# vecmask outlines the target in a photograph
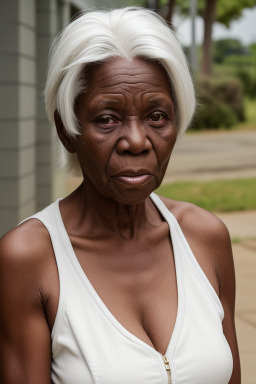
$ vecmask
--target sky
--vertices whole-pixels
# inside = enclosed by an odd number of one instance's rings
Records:
[[[223,38],[236,38],[240,40],[244,45],[248,45],[253,42],[256,42],[256,7],[244,10],[241,18],[233,21],[230,25],[230,28],[226,28],[226,27],[219,23],[214,23],[213,34],[213,39],[215,40]],[[176,32],[177,36],[181,43],[186,46],[190,45],[191,39],[191,21],[188,19],[183,19],[183,20],[178,17],[174,18],[174,24],[176,27]],[[197,44],[201,44],[203,37],[203,21],[199,16],[196,21],[196,36]]]

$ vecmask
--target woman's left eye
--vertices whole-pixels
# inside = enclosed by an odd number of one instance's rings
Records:
[[[166,122],[167,118],[167,117],[164,113],[160,112],[154,112],[149,116],[148,120],[151,125],[155,125],[157,126],[162,125]]]

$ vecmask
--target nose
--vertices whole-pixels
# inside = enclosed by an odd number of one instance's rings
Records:
[[[133,122],[126,126],[126,128],[122,136],[118,141],[117,146],[117,152],[120,154],[126,153],[128,152],[134,155],[138,155],[144,152],[148,152],[152,147],[151,141],[150,141],[143,123]]]

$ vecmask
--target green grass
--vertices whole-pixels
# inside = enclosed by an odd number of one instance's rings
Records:
[[[185,201],[193,203],[207,210],[215,212],[227,212],[249,210],[256,209],[256,179],[236,179],[232,180],[221,180],[197,182],[193,181],[177,182],[169,184],[164,184],[155,192],[161,195],[176,200]]]
[[[242,239],[237,237],[233,237],[232,239],[231,237],[231,241],[232,245],[238,244],[242,242]]]
[[[256,238],[255,237],[251,237],[244,239],[246,238],[234,237],[230,239],[232,240],[231,241],[232,245],[243,243],[244,241],[253,240],[251,241],[256,241]]]

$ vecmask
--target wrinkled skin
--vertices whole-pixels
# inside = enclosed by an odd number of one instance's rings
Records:
[[[100,194],[123,204],[137,203],[145,200],[151,192],[159,186],[163,178],[177,135],[173,102],[171,95],[171,88],[166,74],[157,63],[150,63],[137,59],[129,63],[122,59],[117,59],[107,64],[90,68],[85,75],[89,80],[86,93],[79,98],[77,110],[77,114],[81,129],[81,136],[72,141],[73,150],[77,153],[87,188],[96,188]],[[148,175],[141,182],[124,178],[130,176]]]
[[[166,350],[175,324],[178,303],[176,278],[172,247],[168,225],[159,214],[149,197],[150,193],[160,185],[176,140],[177,132],[171,88],[165,72],[158,64],[140,59],[128,60],[117,58],[107,63],[90,67],[85,74],[87,79],[86,92],[78,98],[76,108],[82,134],[74,138],[68,136],[59,115],[55,113],[56,127],[60,138],[67,150],[77,154],[85,182],[69,196],[61,201],[60,208],[63,220],[79,262],[102,300],[120,323],[133,334],[163,354]],[[50,333],[53,326],[58,306],[59,288],[58,274],[50,238],[44,226],[36,220],[29,220],[5,235],[0,244],[0,379],[2,383],[50,384],[51,362],[51,344]],[[232,254],[229,236],[225,227],[215,216],[191,204],[167,199],[162,200],[176,217],[201,267],[221,300],[225,313],[223,329],[233,354],[234,368],[229,384],[240,384],[240,369],[234,322],[235,281]]]

